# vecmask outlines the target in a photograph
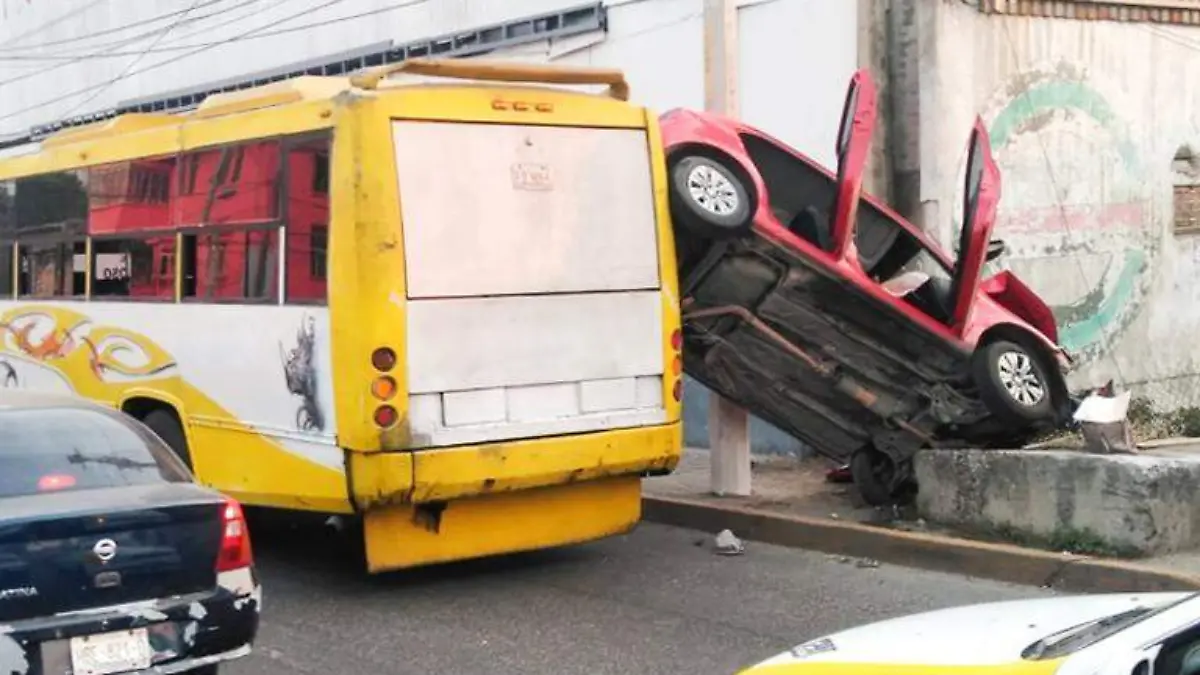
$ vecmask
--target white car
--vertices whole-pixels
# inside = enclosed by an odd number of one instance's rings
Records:
[[[998,675],[1200,675],[1200,593],[1152,593],[1073,596],[979,604],[917,614],[866,625],[812,640],[743,671],[740,675],[943,675],[986,673]]]

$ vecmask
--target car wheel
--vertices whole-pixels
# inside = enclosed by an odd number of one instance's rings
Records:
[[[1007,422],[1024,425],[1049,419],[1054,416],[1054,405],[1050,380],[1042,359],[1035,353],[1018,343],[1002,340],[985,344],[977,353],[974,359],[975,379],[984,403],[993,414]]]
[[[166,410],[159,409],[150,411],[141,421],[163,440],[185,464],[189,470],[194,470],[185,434],[179,422],[175,416]]]
[[[851,456],[850,471],[854,483],[866,503],[871,506],[886,506],[902,504],[912,498],[912,486],[911,481],[897,475],[899,468],[891,457],[871,445],[858,450]]]
[[[674,162],[671,172],[671,189],[672,215],[678,224],[703,237],[716,239],[737,236],[749,229],[753,216],[753,207],[748,189],[736,172],[721,162],[704,156],[686,156]]]

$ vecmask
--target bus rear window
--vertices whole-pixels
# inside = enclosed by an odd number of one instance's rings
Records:
[[[187,472],[158,439],[146,432],[103,412],[72,408],[17,409],[0,413],[0,498],[23,496],[48,492],[82,490],[190,481]]]

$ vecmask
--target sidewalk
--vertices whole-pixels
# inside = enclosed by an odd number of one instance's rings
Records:
[[[864,560],[867,564],[888,563],[1065,590],[1146,592],[1162,590],[1200,589],[1200,553],[1189,553],[1132,561],[1100,558],[962,538],[948,531],[929,527],[911,513],[874,509],[862,503],[852,485],[827,484],[824,474],[834,465],[821,458],[806,460],[769,457],[755,457],[752,497],[717,497],[709,492],[709,452],[703,449],[687,449],[676,471],[668,476],[644,479],[644,514],[645,520],[715,533],[728,528],[741,539],[820,551]]]

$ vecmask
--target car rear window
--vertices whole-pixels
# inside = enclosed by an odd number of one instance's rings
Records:
[[[190,481],[189,475],[160,440],[135,425],[105,412],[76,408],[40,408],[0,411],[0,498],[22,496],[48,492],[69,491]]]

